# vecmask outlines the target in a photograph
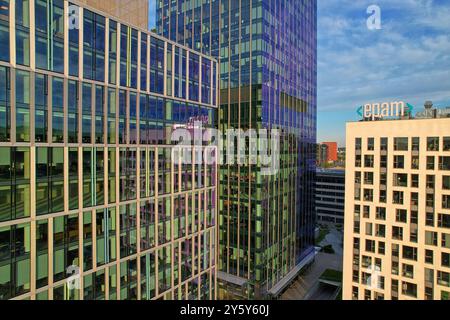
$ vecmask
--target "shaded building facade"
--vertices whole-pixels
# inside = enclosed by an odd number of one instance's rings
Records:
[[[159,36],[116,21],[99,11],[84,9],[77,1],[49,0],[1,0],[0,14],[0,299],[62,300],[191,299],[214,299],[216,295],[216,220],[217,208],[216,165],[197,163],[187,164],[174,157],[171,135],[176,128],[189,127],[192,119],[202,117],[206,129],[214,126],[217,115],[217,77],[212,74],[217,68],[217,61]],[[189,82],[195,64],[203,79],[195,83]],[[196,158],[206,150],[201,146],[194,150],[186,145],[187,152]],[[78,20],[72,19],[75,12]]]
[[[163,0],[157,2],[157,32],[174,41],[220,59],[220,106],[218,127],[223,132],[230,128],[251,129],[281,129],[280,169],[275,175],[263,175],[261,165],[224,165],[220,167],[219,208],[219,274],[221,289],[219,298],[242,298],[246,299],[276,297],[305,264],[309,262],[313,254],[315,216],[314,195],[316,124],[316,26],[317,1],[257,0],[213,0],[209,1]]]
[[[344,224],[345,194],[345,170],[329,169],[317,169],[316,180],[316,195],[315,193],[316,204],[317,220],[320,222],[329,222],[337,224]]]

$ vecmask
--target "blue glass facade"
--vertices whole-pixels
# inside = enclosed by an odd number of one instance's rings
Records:
[[[172,133],[179,128],[189,129],[194,119],[203,118],[203,128],[213,128],[217,120],[217,80],[217,61],[207,56],[150,32],[118,21],[75,0],[0,0],[0,300],[14,299],[23,300],[130,300],[215,299],[217,295],[216,267],[217,165],[212,163],[184,164],[174,148],[176,141],[172,141]],[[183,145],[186,154],[197,157],[206,153],[206,145],[195,148]],[[70,278],[78,270],[80,286],[71,286]]]
[[[155,2],[157,7],[157,32],[186,46],[220,59],[220,107],[218,127],[224,132],[229,128],[254,129],[281,129],[281,168],[277,175],[267,176],[261,174],[261,167],[254,165],[243,166],[225,165],[220,168],[219,209],[219,267],[223,286],[219,298],[239,297],[244,298],[262,298],[278,294],[279,284],[289,280],[286,276],[313,252],[315,219],[314,196],[316,125],[317,29],[317,0],[161,0]],[[195,86],[194,79],[189,87]]]

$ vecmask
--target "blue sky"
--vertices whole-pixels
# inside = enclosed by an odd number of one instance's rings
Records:
[[[358,120],[357,107],[367,103],[385,102],[395,100],[405,100],[420,110],[426,100],[431,100],[438,106],[450,106],[450,0],[318,0],[318,141],[337,141],[342,147],[345,143],[345,122]],[[381,8],[382,30],[368,30],[366,22],[369,16],[366,12],[368,7],[374,4]],[[156,0],[150,0],[150,27],[155,25]]]
[[[450,106],[450,0],[318,0],[318,141],[337,141],[343,147],[345,143],[345,122],[359,120],[355,109],[363,104],[396,100],[403,100],[413,104],[418,110],[422,109],[425,100],[432,100],[436,106]],[[381,8],[382,30],[368,30],[366,23],[369,14],[366,13],[367,7],[374,4]]]

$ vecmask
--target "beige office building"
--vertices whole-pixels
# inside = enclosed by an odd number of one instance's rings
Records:
[[[429,104],[426,110],[416,116],[395,120],[364,121],[347,124],[346,196],[345,217],[343,298],[347,300],[374,300],[378,299],[395,300],[448,300],[450,295],[450,125],[449,110],[433,110]]]
[[[79,0],[78,2],[99,10],[106,13],[118,18],[124,22],[132,24],[143,29],[148,29],[149,15],[149,0]]]

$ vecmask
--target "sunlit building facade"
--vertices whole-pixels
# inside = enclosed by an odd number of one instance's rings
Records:
[[[149,19],[149,0],[79,0],[81,4],[89,6],[114,17],[117,17],[125,22],[137,27],[144,29],[148,29]]]
[[[450,300],[450,107],[444,117],[436,117],[437,110],[430,110],[429,116],[392,120],[362,121],[347,124],[345,214],[343,281],[343,300]]]
[[[217,116],[217,61],[156,35],[112,19],[98,11],[82,7],[64,0],[1,0],[0,8],[0,299],[62,300],[79,299],[214,299],[216,295],[216,166],[200,162],[185,163],[171,154],[174,147],[171,136],[175,128],[191,128],[193,119],[202,119],[204,128],[213,127]],[[194,159],[202,156],[206,146],[195,148],[185,146]]]
[[[317,1],[259,0],[213,0],[209,1],[161,0],[152,2],[157,6],[156,30],[159,34],[186,46],[220,59],[220,107],[218,128],[223,132],[230,128],[251,129],[277,129],[281,130],[280,169],[275,175],[263,175],[261,165],[224,165],[220,167],[219,216],[219,258],[220,298],[240,298],[247,299],[276,297],[314,256],[314,232],[315,220],[314,195],[316,124],[316,53]]]

